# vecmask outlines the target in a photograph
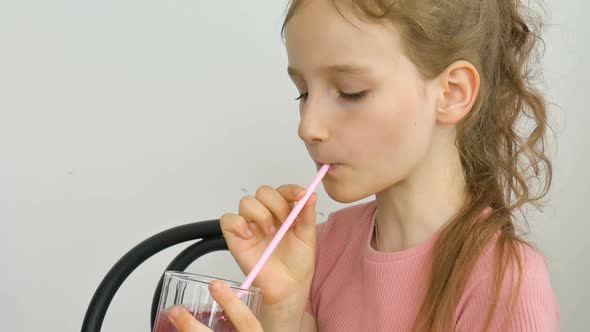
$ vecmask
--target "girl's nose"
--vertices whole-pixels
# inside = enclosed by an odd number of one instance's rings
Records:
[[[302,105],[300,124],[299,122],[298,135],[306,144],[313,144],[327,141],[329,138],[329,130],[327,125],[326,112],[320,108],[322,106],[314,104],[309,99],[303,107]]]

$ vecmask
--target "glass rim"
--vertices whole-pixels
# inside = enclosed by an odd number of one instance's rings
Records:
[[[208,286],[211,281],[218,280],[224,281],[230,288],[235,290],[242,291],[255,294],[258,293],[262,294],[262,290],[252,285],[247,289],[240,288],[241,283],[231,280],[223,278],[215,277],[203,274],[172,270],[166,270],[165,273],[165,277],[172,278],[172,277],[177,278],[181,280],[193,282]],[[207,280],[200,280],[199,278],[204,279],[209,279]]]

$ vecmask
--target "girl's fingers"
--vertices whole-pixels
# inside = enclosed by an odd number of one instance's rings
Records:
[[[263,330],[260,323],[252,311],[248,307],[248,306],[239,299],[234,291],[221,281],[215,280],[210,284],[209,289],[212,295],[219,304],[224,310],[224,314],[227,315],[238,332],[262,332]]]
[[[246,219],[246,221],[255,223],[263,230],[265,234],[269,235],[273,234],[276,230],[274,223],[273,216],[267,207],[260,202],[257,198],[250,196],[246,196],[241,199],[239,207],[239,214]]]
[[[269,186],[261,186],[256,193],[256,198],[272,213],[275,220],[275,226],[280,227],[282,223],[286,220],[292,209],[291,202],[286,199],[281,193],[280,191]]]
[[[168,311],[168,319],[172,322],[179,332],[211,332],[213,331],[198,321],[185,309],[179,306],[175,306]]]
[[[242,216],[233,214],[224,214],[220,220],[221,228],[226,238],[228,233],[232,233],[236,236],[246,239],[250,239],[253,235],[253,231],[248,223]]]

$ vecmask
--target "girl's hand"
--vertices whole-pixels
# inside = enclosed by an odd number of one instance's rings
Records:
[[[213,297],[224,310],[224,313],[227,315],[238,332],[262,332],[263,330],[258,320],[252,312],[237,296],[229,287],[219,280],[215,280],[209,286],[209,290]],[[179,332],[211,332],[212,330],[198,321],[184,308],[178,306],[171,309],[168,313],[168,318],[175,326]]]
[[[263,307],[267,309],[275,308],[293,314],[301,314],[308,297],[308,290],[313,276],[315,255],[316,237],[316,210],[317,194],[314,193],[258,274],[253,284],[263,291]],[[296,185],[284,185],[275,189],[269,186],[263,186],[259,188],[254,196],[244,196],[240,202],[238,214],[226,214],[221,217],[221,227],[229,249],[245,276],[250,272],[276,234],[276,230],[280,227],[290,213],[297,201],[304,197],[306,189]]]

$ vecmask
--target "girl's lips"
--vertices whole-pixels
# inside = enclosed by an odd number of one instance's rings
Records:
[[[335,164],[330,164],[329,172],[331,172],[338,168],[341,165],[339,164],[333,163]],[[316,163],[317,169],[319,170],[323,164],[319,163]]]

